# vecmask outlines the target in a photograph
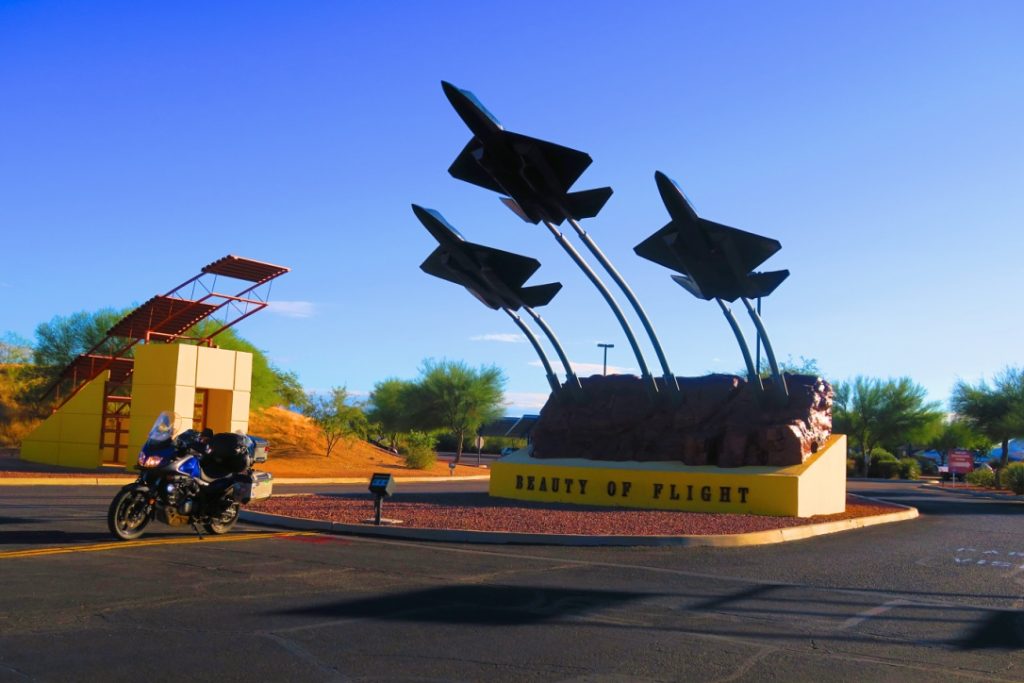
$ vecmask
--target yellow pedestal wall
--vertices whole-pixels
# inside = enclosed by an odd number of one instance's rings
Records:
[[[20,457],[25,460],[69,467],[96,468],[102,464],[100,445],[103,405],[105,398],[105,388],[109,373],[105,372],[86,385],[67,403],[49,417],[22,441]]]
[[[490,496],[524,500],[638,508],[806,517],[838,513],[845,510],[846,486],[846,436],[834,434],[819,451],[802,464],[788,467],[745,467],[741,468],[691,467],[679,463],[605,462],[580,459],[533,459],[524,450],[497,461],[491,465]]]

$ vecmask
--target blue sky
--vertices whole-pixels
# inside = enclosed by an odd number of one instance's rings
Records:
[[[314,390],[342,384],[358,394],[388,376],[412,378],[425,357],[498,364],[507,372],[511,413],[539,408],[547,385],[532,351],[505,317],[478,304],[467,292],[418,271],[434,244],[409,210],[413,202],[438,210],[470,240],[537,257],[544,265],[531,282],[561,281],[565,288],[543,313],[585,374],[602,361],[596,342],[613,342],[609,364],[635,370],[626,341],[598,295],[542,228],[523,223],[485,190],[454,180],[445,171],[469,137],[439,88],[442,78],[474,92],[508,129],[584,150],[595,159],[577,188],[611,185],[616,192],[601,215],[583,224],[633,286],[657,328],[674,371],[682,376],[740,369],[743,361],[716,306],[692,299],[670,281],[668,272],[633,255],[632,248],[668,220],[652,178],[656,168],[676,179],[703,217],[779,239],[784,247],[764,268],[789,268],[791,277],[765,303],[765,319],[779,356],[814,357],[828,378],[910,375],[943,402],[956,378],[974,381],[1021,362],[1020,267],[1024,236],[1024,4],[1017,2],[722,2],[173,2],[3,2],[0,6],[0,254],[0,329],[31,338],[35,325],[56,315],[145,301],[229,252],[292,267],[272,292],[281,305],[244,322],[238,330]]]

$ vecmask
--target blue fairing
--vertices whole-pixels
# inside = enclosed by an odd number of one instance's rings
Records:
[[[193,456],[185,460],[177,467],[178,471],[194,478],[201,478],[201,473],[199,460]]]
[[[165,441],[155,442],[151,440],[145,443],[143,447],[142,452],[147,455],[156,455],[167,458],[176,456],[177,450],[172,441]]]

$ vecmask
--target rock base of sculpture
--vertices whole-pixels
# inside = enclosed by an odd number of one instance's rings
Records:
[[[574,457],[606,461],[674,461],[693,466],[739,467],[744,466],[786,466],[804,463],[825,441],[831,433],[832,386],[816,376],[786,375],[789,397],[787,404],[773,407],[744,379],[730,375],[712,375],[696,378],[678,378],[681,394],[674,397],[663,389],[654,397],[639,377],[626,375],[584,377],[581,391],[563,390],[550,396],[531,434],[534,459]],[[765,380],[766,393],[771,393],[771,380]]]
[[[738,469],[707,466],[689,466],[676,462],[599,461],[577,458],[534,458],[524,449],[492,463],[489,491],[491,496],[521,500],[682,511],[805,517],[839,513],[845,510],[846,488],[846,436],[833,434],[804,462],[786,467],[751,466]]]

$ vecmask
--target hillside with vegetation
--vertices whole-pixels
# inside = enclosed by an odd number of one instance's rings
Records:
[[[355,435],[341,438],[329,457],[325,457],[321,429],[308,417],[279,406],[250,412],[249,433],[267,439],[270,444],[268,461],[258,468],[271,472],[277,477],[332,477],[339,478],[356,477],[367,478],[374,472],[388,472],[396,476],[450,476],[449,468],[446,462],[434,462],[424,469],[415,469],[408,466],[404,457],[373,445]],[[479,474],[478,469],[459,465],[456,475]]]

